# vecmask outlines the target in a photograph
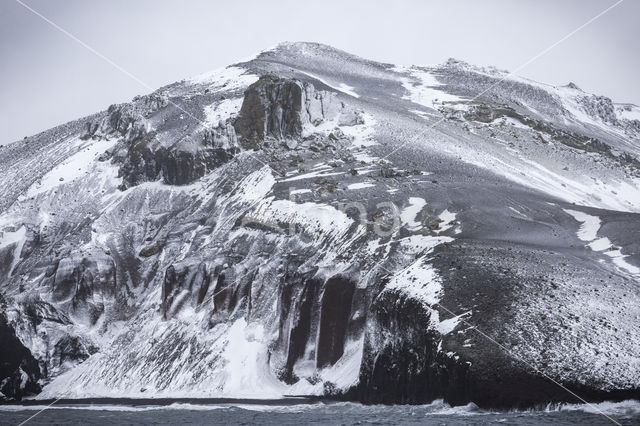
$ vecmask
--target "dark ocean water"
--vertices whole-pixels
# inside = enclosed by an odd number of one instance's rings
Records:
[[[436,400],[433,404],[418,406],[367,406],[351,403],[320,403],[282,406],[277,405],[241,404],[223,404],[203,405],[176,403],[166,406],[88,405],[78,406],[54,406],[36,415],[26,424],[80,424],[85,425],[124,424],[179,425],[206,424],[223,425],[302,425],[306,424],[327,425],[357,425],[416,424],[471,425],[505,424],[514,425],[604,425],[609,424],[640,425],[640,402],[634,401],[603,403],[592,405],[568,405],[541,410],[502,412],[481,410],[472,405],[453,408]],[[0,424],[20,424],[44,408],[44,406],[0,406]]]

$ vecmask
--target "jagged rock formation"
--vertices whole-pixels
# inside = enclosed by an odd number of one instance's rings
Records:
[[[300,136],[302,129],[302,124],[300,118],[302,107],[302,88],[299,83],[291,80],[280,79],[276,76],[267,75],[262,77],[247,89],[239,115],[234,124],[236,131],[241,136],[244,148],[258,148],[258,142],[264,141],[265,137],[271,136],[277,139],[292,138]]]
[[[452,59],[441,66],[400,68],[368,61],[320,44],[282,44],[250,61],[161,88],[153,93],[0,149],[0,175],[12,185],[0,185],[0,288],[8,303],[3,308],[3,394],[14,399],[41,390],[40,397],[133,396],[278,396],[292,394],[326,395],[372,403],[423,403],[440,397],[453,404],[511,407],[575,399],[556,382],[589,399],[638,396],[640,335],[635,322],[640,314],[638,222],[640,117],[634,105],[619,105],[571,86],[553,87],[514,77],[494,69],[481,69]]]
[[[250,149],[255,149],[261,146],[262,142],[270,138],[278,140],[299,138],[302,134],[304,123],[319,124],[325,120],[330,120],[338,114],[340,109],[344,109],[344,105],[339,106],[333,93],[321,91],[316,91],[311,84],[292,79],[281,78],[269,74],[262,77],[248,88],[245,93],[241,109],[237,118],[234,123],[235,130],[241,137],[243,147]],[[356,113],[352,110],[347,115]],[[344,122],[349,123],[349,117]]]

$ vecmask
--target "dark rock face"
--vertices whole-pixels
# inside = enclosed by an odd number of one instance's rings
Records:
[[[357,393],[361,402],[371,404],[415,404],[440,398],[453,405],[462,405],[472,401],[480,406],[497,408],[530,407],[541,401],[571,401],[571,395],[549,380],[538,376],[499,351],[485,358],[496,364],[493,369],[475,368],[473,363],[457,356],[450,356],[438,348],[441,340],[439,334],[429,329],[430,313],[416,301],[393,293],[384,293],[375,302],[372,308],[374,318],[372,322],[373,326],[367,337]],[[580,402],[576,397],[572,402]]]
[[[514,297],[505,289],[522,285],[522,277],[516,278],[504,272],[494,275],[488,270],[462,261],[463,255],[453,256],[450,252],[445,256],[439,255],[436,263],[453,283],[455,271],[464,270],[464,283],[456,282],[456,295],[444,300],[443,305],[458,306],[471,300],[480,305],[478,298],[487,298],[485,312],[475,312],[476,318],[482,316],[484,321],[480,326],[478,320],[463,324],[457,333],[442,335],[431,327],[434,313],[450,317],[451,312],[434,307],[426,307],[418,301],[400,293],[382,292],[376,298],[370,308],[359,382],[356,390],[358,401],[369,404],[385,403],[389,404],[404,403],[414,404],[441,398],[451,405],[462,405],[472,402],[481,407],[503,409],[528,408],[552,402],[580,403],[590,401],[637,399],[639,394],[637,388],[606,391],[568,381],[559,386],[557,382],[510,352],[509,335],[487,336],[503,321],[512,321],[501,312]],[[489,290],[491,284],[498,285]]]
[[[192,306],[196,307],[203,303],[209,292],[211,284],[215,276],[205,262],[194,265],[171,265],[165,271],[161,297],[162,299],[161,307],[162,313],[165,319],[169,318],[174,311],[178,311],[185,303],[191,303]],[[224,281],[224,274],[219,274],[217,278],[219,283]],[[179,298],[182,292],[186,292],[188,297]]]
[[[5,312],[0,312],[0,391],[6,398],[19,400],[25,396],[34,395],[40,392],[41,387],[38,382],[42,376],[37,361],[17,337],[13,328],[8,322]]]
[[[53,333],[48,346],[45,351],[38,354],[38,367],[41,381],[45,381],[48,377],[67,370],[69,366],[77,364],[85,360],[98,351],[98,347],[89,338],[72,333]],[[19,317],[23,322],[23,326],[20,330],[15,329],[16,337],[20,339],[26,338],[23,344],[27,345],[32,339],[31,332],[47,336],[49,330],[58,326],[64,328],[73,325],[71,317],[60,311],[53,305],[40,299],[36,296],[32,296],[19,303],[15,307]],[[76,321],[84,319],[87,325],[93,325],[102,312],[104,306],[100,304],[100,309],[89,299],[81,303],[77,298],[73,298],[71,303],[67,303],[70,312]],[[96,293],[99,293],[99,285],[96,284]]]
[[[100,257],[96,256],[91,258],[81,258],[71,257],[60,260],[50,278],[53,298],[57,301],[70,301],[70,307],[71,311],[86,318],[90,324],[94,324],[104,311],[104,299],[114,299],[117,293],[115,264],[112,259],[106,256]]]
[[[126,140],[133,141],[142,137],[147,133],[145,123],[145,119],[149,117],[156,112],[166,107],[169,103],[168,97],[156,94],[145,95],[134,98],[132,102],[127,104],[115,104],[110,106],[107,111],[107,115],[102,120],[90,122],[87,126],[87,131],[83,138],[87,138],[105,136],[115,133],[126,137]]]
[[[605,122],[613,125],[619,124],[615,111],[614,105],[611,99],[604,96],[591,95],[589,96],[583,96],[580,100],[586,111],[591,115],[598,117]]]
[[[358,396],[361,401],[367,403],[417,403],[432,400],[446,393],[449,381],[446,376],[442,376],[437,358],[439,336],[428,328],[430,313],[425,310],[419,302],[394,293],[383,293],[375,301],[372,307],[373,318],[369,318],[373,326],[366,338],[358,388]],[[446,374],[457,374],[464,380],[464,373],[450,371]]]
[[[295,363],[304,356],[308,342],[312,338],[311,334],[318,303],[317,299],[317,295],[322,283],[316,279],[309,279],[304,282],[303,288],[292,315],[293,319],[289,337],[289,344],[286,367],[290,371]]]
[[[203,145],[195,151],[189,150],[183,150],[179,148],[154,147],[151,141],[153,134],[149,134],[131,146],[123,159],[119,174],[123,179],[121,189],[125,189],[147,181],[155,181],[161,178],[165,183],[173,185],[183,185],[188,184],[203,176],[210,170],[215,168],[228,161],[237,151],[233,148],[210,147]],[[212,136],[209,132],[204,140],[216,140],[216,136]]]
[[[296,383],[299,379],[293,372],[294,364],[307,356],[312,357],[316,343],[315,338],[318,326],[319,304],[320,306],[319,294],[323,285],[323,281],[313,277],[312,273],[301,274],[297,271],[289,271],[282,277],[279,289],[279,335],[277,346],[286,356],[281,377],[288,384]]]
[[[98,348],[78,336],[63,336],[55,345],[52,355],[51,363],[55,367],[61,368],[66,363],[77,363],[86,360],[91,355],[97,352]]]
[[[356,283],[342,277],[332,277],[325,284],[322,297],[320,320],[320,326],[317,353],[317,366],[320,368],[333,364],[339,360],[343,354],[344,350],[344,346],[351,309],[352,302]]]
[[[175,119],[174,114],[183,115],[183,110],[165,112],[170,102],[165,96],[154,94],[137,98],[130,104],[114,105],[110,106],[105,117],[101,120],[89,123],[86,134],[81,138],[120,138],[119,149],[110,155],[114,161],[120,165],[119,176],[124,178],[120,189],[126,189],[144,182],[161,179],[166,183],[172,185],[183,185],[188,184],[203,176],[210,170],[224,164],[237,153],[235,129],[230,124],[220,123],[197,134],[192,138],[177,141],[169,145],[159,142],[156,138],[158,134],[151,124],[157,115],[164,112],[168,116],[161,120]]]
[[[226,268],[223,266],[216,269],[217,273],[216,283],[213,289],[212,293],[214,312],[212,323],[225,320],[237,312],[244,312],[249,313],[251,308],[251,287],[252,275],[247,276],[243,279],[237,276],[232,268]]]
[[[302,100],[303,88],[300,82],[290,79],[284,79],[271,75],[265,75],[247,89],[239,115],[234,124],[235,130],[240,137],[242,146],[247,149],[256,149],[266,137],[272,137],[276,139],[299,136],[302,130],[302,123],[300,117],[300,113],[302,109]]]
[[[12,262],[14,256],[15,244],[12,244],[0,249],[0,276],[8,276],[11,271]]]

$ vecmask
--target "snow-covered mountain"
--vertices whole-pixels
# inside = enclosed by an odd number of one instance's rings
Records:
[[[372,403],[419,403],[441,398],[455,405],[472,401],[485,406],[524,406],[547,401],[576,400],[563,386],[587,399],[640,396],[640,108],[584,92],[573,84],[558,88],[453,60],[436,67],[403,67],[373,62],[315,43],[284,43],[251,60],[163,87],[156,92],[0,148],[0,340],[0,390],[8,397],[38,394],[38,398],[107,396],[150,397],[277,397],[285,395],[326,395]]]

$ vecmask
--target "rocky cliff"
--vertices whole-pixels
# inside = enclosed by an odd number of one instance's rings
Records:
[[[453,60],[436,67],[400,67],[368,61],[323,45],[296,42],[263,52],[253,60],[176,83],[94,115],[0,148],[0,290],[3,296],[1,390],[6,398],[115,396],[176,397],[322,395],[371,403],[424,403],[440,397],[453,404],[476,403],[483,406],[522,407],[548,402],[640,396],[640,336],[636,322],[640,312],[638,234],[640,189],[637,108],[583,92],[574,85],[553,87]]]

